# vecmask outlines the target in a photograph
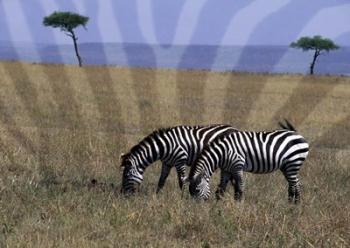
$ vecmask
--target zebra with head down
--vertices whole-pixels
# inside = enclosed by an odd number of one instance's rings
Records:
[[[132,148],[127,154],[121,156],[121,167],[124,168],[122,180],[122,187],[121,192],[127,194],[134,193],[137,188],[143,181],[143,175],[147,167],[154,162],[158,160],[162,161],[162,167],[157,189],[157,193],[161,190],[164,185],[172,167],[176,168],[178,179],[179,188],[182,189],[186,176],[186,165],[191,166],[205,145],[206,145],[222,135],[237,131],[231,125],[219,125],[197,126],[178,126],[164,129],[160,129],[155,131],[146,137],[139,143]]]
[[[191,168],[189,179],[190,184],[189,189],[191,195],[197,198],[207,199],[210,195],[209,180],[216,169],[221,168],[221,181],[218,189],[216,193],[220,195],[225,189],[228,181],[232,176],[235,181],[235,199],[240,200],[243,192],[243,171],[255,173],[269,173],[280,169],[288,182],[288,199],[297,203],[300,201],[300,184],[298,174],[299,170],[307,156],[309,152],[309,146],[304,137],[297,133],[294,127],[286,120],[286,125],[280,124],[283,129],[267,132],[255,132],[237,131],[220,137],[206,146]]]

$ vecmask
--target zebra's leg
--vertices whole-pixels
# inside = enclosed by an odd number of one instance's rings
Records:
[[[179,164],[181,165],[177,165],[175,166],[177,173],[178,179],[178,183],[181,190],[182,190],[184,183],[184,182],[186,178],[186,165],[184,164]]]
[[[161,174],[159,180],[157,189],[156,193],[159,193],[160,191],[163,187],[169,174],[171,170],[171,166],[169,166],[166,164],[162,164]]]
[[[285,167],[282,171],[285,177],[288,182],[288,201],[292,203],[298,204],[300,201],[300,191],[301,185],[298,176],[299,167],[291,166]]]
[[[215,193],[216,195],[216,199],[219,200],[223,197],[224,193],[226,190],[226,189],[228,182],[232,180],[232,175],[230,173],[223,170],[221,170],[220,178],[220,182],[217,189]]]
[[[300,203],[300,184],[299,180],[295,181],[296,180],[289,180],[288,183],[288,200],[291,204],[292,203],[294,202],[296,204]]]
[[[232,186],[235,187],[236,182],[235,181],[232,175],[229,176],[231,176],[230,181]]]
[[[234,189],[235,187],[235,185],[236,183],[232,175],[230,173],[230,180],[231,184],[233,187]]]
[[[234,197],[235,200],[240,201],[242,199],[243,191],[243,184],[244,186],[243,177],[243,170],[239,170],[234,172],[233,172],[232,176],[235,181],[234,188],[235,192]]]

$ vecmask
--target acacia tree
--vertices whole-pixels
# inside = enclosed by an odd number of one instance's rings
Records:
[[[313,60],[312,61],[310,65],[310,75],[314,74],[314,68],[317,58],[325,52],[329,52],[331,50],[335,50],[339,48],[333,41],[327,38],[324,38],[318,35],[317,36],[311,37],[302,37],[295,42],[290,43],[290,47],[296,48],[298,49],[302,49],[303,51],[314,50]]]
[[[68,36],[72,38],[74,45],[75,52],[77,57],[80,68],[82,65],[82,60],[79,54],[77,42],[78,38],[75,33],[74,29],[82,25],[85,29],[87,23],[89,19],[89,17],[83,16],[75,13],[69,12],[58,12],[54,11],[51,15],[44,17],[43,21],[43,25],[46,26],[50,26],[54,28],[58,28],[62,31]]]

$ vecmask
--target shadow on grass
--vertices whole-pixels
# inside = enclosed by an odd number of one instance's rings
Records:
[[[109,179],[84,178],[74,179],[63,179],[56,174],[52,168],[48,167],[41,166],[40,170],[41,178],[37,185],[40,187],[50,190],[50,189],[58,192],[65,193],[72,191],[80,191],[85,190],[97,193],[112,193],[117,196],[119,195],[120,187],[117,186],[113,180]]]

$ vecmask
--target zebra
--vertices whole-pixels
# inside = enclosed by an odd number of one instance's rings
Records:
[[[136,145],[126,154],[121,156],[121,165],[124,169],[122,179],[122,185],[121,192],[128,194],[133,193],[143,180],[143,174],[145,170],[149,165],[158,160],[162,160],[162,165],[161,172],[156,192],[158,193],[163,187],[172,167],[176,168],[178,179],[179,188],[182,189],[186,176],[186,165],[191,166],[204,146],[219,136],[227,134],[236,130],[231,125],[217,124],[218,125],[196,126],[178,126],[157,130],[144,138],[141,142]]]
[[[298,203],[300,200],[300,185],[298,173],[309,152],[309,145],[306,141],[286,119],[286,124],[279,123],[283,130],[258,132],[238,131],[220,137],[206,146],[198,157],[191,168],[187,181],[190,181],[189,190],[191,195],[196,198],[204,199],[208,199],[210,195],[209,180],[216,169],[220,167],[221,171],[221,180],[216,194],[218,198],[225,190],[229,178],[232,176],[235,182],[234,187],[235,194],[234,199],[241,200],[243,192],[243,171],[255,173],[270,173],[280,168],[288,183],[288,198],[290,202]]]

